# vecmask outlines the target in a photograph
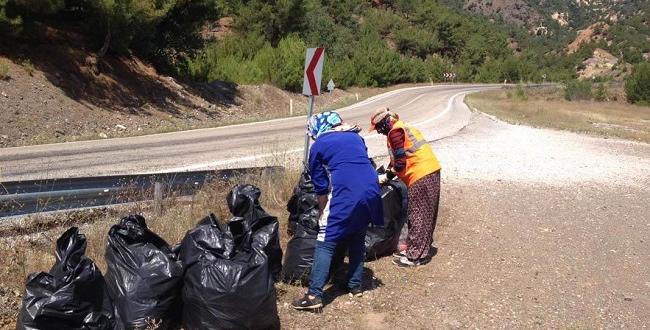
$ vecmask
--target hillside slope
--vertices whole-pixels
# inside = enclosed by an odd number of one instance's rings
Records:
[[[96,71],[95,61],[96,53],[84,49],[81,36],[72,33],[51,28],[41,41],[20,52],[8,52],[0,56],[0,66],[7,68],[6,79],[0,79],[0,147],[5,147],[147,134],[220,125],[289,115],[289,100],[293,99],[296,114],[304,111],[306,102],[301,95],[287,92],[269,85],[239,85],[223,82],[202,83],[182,82],[171,77],[159,74],[152,66],[132,55],[113,56],[109,55],[102,60],[100,71]],[[337,90],[333,94],[320,97],[318,106],[339,101],[352,93]]]
[[[626,1],[582,0],[569,1],[555,0],[536,1],[530,0],[445,0],[446,4],[469,13],[484,16],[495,22],[511,36],[524,51],[526,57],[535,58],[539,61],[555,61],[547,64],[551,69],[563,68],[573,71],[573,77],[591,77],[582,73],[585,63],[597,60],[596,48],[612,55],[622,68],[650,60],[650,2],[639,0]],[[620,72],[614,68],[599,75],[602,79],[621,78]],[[630,71],[623,69],[623,77]]]

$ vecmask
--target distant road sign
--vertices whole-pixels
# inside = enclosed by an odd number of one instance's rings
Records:
[[[335,85],[332,79],[331,78],[327,85],[327,88],[330,93],[335,89]]]
[[[306,53],[303,89],[303,95],[310,96],[315,96],[320,94],[324,56],[324,48],[308,48]]]
[[[444,79],[454,79],[456,76],[456,74],[452,72],[446,72],[448,73],[444,73],[443,76]]]

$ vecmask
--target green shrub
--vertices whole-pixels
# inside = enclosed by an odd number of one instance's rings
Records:
[[[25,71],[28,75],[33,76],[35,70],[34,66],[30,60],[28,59],[26,59],[21,62],[21,65]]]
[[[518,84],[516,87],[514,95],[516,100],[522,101],[526,101],[528,100],[528,96],[522,84]]]
[[[323,82],[328,82],[331,78],[335,83],[338,88],[345,89],[356,84],[358,84],[356,76],[356,68],[353,61],[349,59],[336,60],[330,59],[325,63],[324,72],[325,70]]]
[[[369,87],[378,87],[408,81],[413,81],[409,75],[410,67],[407,58],[403,57],[396,51],[389,48],[380,36],[371,34],[364,36],[353,55],[353,59],[357,73],[356,78],[356,84],[360,86]]]
[[[599,83],[596,88],[594,95],[594,99],[599,102],[608,101],[609,99],[608,93],[606,88],[605,83]]]
[[[450,61],[436,55],[428,56],[424,61],[424,65],[426,72],[426,78],[430,79],[435,82],[443,81],[443,75],[447,70],[448,72],[451,65]]]
[[[275,50],[274,64],[274,68],[272,76],[272,82],[277,86],[281,88],[293,91],[298,91],[302,90],[304,63],[306,46],[302,40],[296,35],[292,35],[282,39]],[[324,60],[324,65],[327,65],[328,60],[326,56]]]
[[[481,66],[478,73],[475,77],[475,82],[482,82],[486,83],[491,82],[498,82],[503,81],[503,72],[502,68],[503,64],[502,61],[488,60]]]
[[[0,38],[14,37],[21,32],[22,19],[19,15],[15,16],[7,15],[7,11],[6,8],[8,0],[0,0]]]
[[[275,60],[276,52],[269,42],[263,48],[258,51],[253,60],[256,65],[259,69],[261,73],[261,77],[260,78],[264,81],[269,82],[273,81],[273,77],[275,76]]]
[[[590,81],[572,80],[567,82],[565,88],[565,99],[569,101],[582,100],[592,100],[592,84]]]
[[[211,45],[203,52],[197,56],[186,61],[186,75],[192,79],[202,81],[212,81],[216,80],[233,82],[239,84],[272,83],[281,88],[293,91],[299,91],[302,87],[304,59],[306,47],[303,41],[296,34],[281,39],[276,48],[272,47],[270,43],[256,37],[240,38],[230,37]]]
[[[625,89],[627,100],[628,102],[641,104],[650,105],[650,63],[641,63],[634,67],[632,74],[625,80]]]
[[[258,49],[265,47],[265,42],[261,36],[252,34],[245,37],[239,37],[231,36],[220,41],[211,44],[202,52],[193,58],[186,61],[187,71],[186,75],[193,80],[206,81],[212,81],[217,80],[234,82],[240,84],[252,84],[264,82],[263,77],[264,74],[259,66],[258,66],[254,57]]]

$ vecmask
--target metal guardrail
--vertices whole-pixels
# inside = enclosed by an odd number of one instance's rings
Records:
[[[192,195],[206,183],[218,180],[226,180],[240,176],[251,175],[277,174],[283,171],[284,167],[257,167],[208,171],[177,172],[169,173],[91,177],[3,182],[0,183],[0,218],[5,217],[38,213],[127,203],[154,199],[154,190],[160,197],[162,186],[167,193],[176,196],[185,196]]]

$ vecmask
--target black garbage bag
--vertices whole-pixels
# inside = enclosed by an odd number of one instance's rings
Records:
[[[292,237],[287,245],[283,267],[282,280],[288,282],[299,282],[306,285],[310,273],[313,262],[313,256],[319,227],[318,223],[319,215],[318,201],[309,172],[306,169],[302,174],[299,182],[294,191],[294,192],[287,205],[287,211],[289,212],[288,233]]]
[[[319,227],[318,221],[320,214],[318,204],[318,199],[309,172],[305,169],[302,174],[292,196],[287,204],[287,211],[290,213],[289,220],[288,234],[292,237],[287,245],[283,267],[282,280],[289,283],[298,283],[304,285],[308,284],[309,277],[313,263],[313,257],[316,244]],[[332,265],[330,269],[330,280],[342,267],[346,252],[345,247],[338,247],[332,259]]]
[[[144,329],[150,324],[155,324],[157,329],[176,329],[180,323],[181,315],[181,289],[183,274],[182,266],[176,255],[166,241],[148,229],[144,218],[139,215],[131,215],[121,219],[120,223],[111,227],[108,234],[108,243],[105,254],[107,266],[106,280],[108,291],[114,305],[116,324],[116,329]]]
[[[49,273],[41,272],[32,274],[28,277],[21,311],[17,321],[17,329],[107,329],[114,329],[113,307],[107,293],[103,276],[93,261],[85,256],[86,242],[85,236],[79,233],[78,228],[73,227],[68,230],[56,241],[56,261]]]
[[[283,268],[283,280],[290,283],[298,282],[306,285],[313,263],[313,257],[318,231],[318,220],[319,216],[317,195],[315,194],[309,173],[305,170],[287,206],[289,213],[289,226],[292,230],[293,236],[287,245]],[[398,180],[392,180],[381,188],[384,216],[384,226],[369,226],[365,239],[366,251],[366,260],[372,260],[393,253],[398,243],[400,232],[406,221],[406,201],[407,189],[405,184]],[[338,251],[333,259],[330,271],[330,276],[336,276],[342,265],[341,257],[345,254]]]
[[[181,243],[180,256],[184,266],[185,272],[182,294],[184,306],[183,311],[183,324],[185,329],[280,329],[280,324],[276,303],[276,294],[272,272],[271,259],[266,251],[273,251],[277,258],[276,241],[279,250],[278,224],[277,219],[266,214],[258,204],[259,188],[249,185],[239,185],[234,188],[228,198],[230,208],[235,216],[225,225],[212,215],[200,221],[196,228],[188,232]]]
[[[366,252],[366,260],[374,260],[386,255],[390,255],[396,250],[402,228],[406,222],[406,200],[404,197],[407,193],[407,189],[405,184],[398,180],[392,180],[381,187],[381,195],[383,204],[384,222],[383,226],[370,226],[367,231],[365,240]]]
[[[305,169],[301,176],[298,184],[295,188],[292,196],[287,204],[287,210],[289,213],[287,233],[292,237],[297,231],[296,226],[300,223],[305,227],[312,228],[318,230],[319,207],[317,195],[308,170]]]
[[[235,186],[229,193],[227,200],[228,206],[230,211],[234,217],[240,217],[244,219],[252,231],[260,235],[271,235],[265,239],[269,242],[264,245],[264,250],[269,260],[269,267],[273,277],[276,282],[280,279],[282,268],[282,257],[283,255],[280,243],[279,231],[279,225],[277,218],[268,214],[261,206],[259,200],[261,193],[260,188],[247,184]],[[259,229],[270,226],[278,227],[273,230],[260,231]]]
[[[316,245],[318,231],[308,227],[299,222],[296,224],[294,236],[290,240],[287,245],[284,262],[282,277],[283,281],[291,283],[298,282],[306,284],[310,274],[313,263],[314,250]]]

